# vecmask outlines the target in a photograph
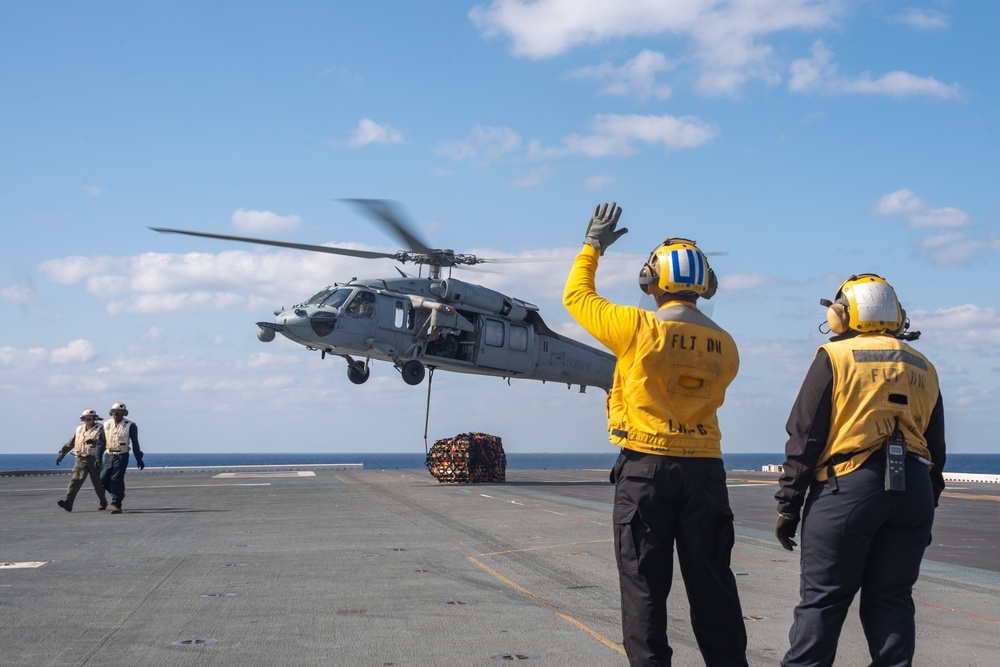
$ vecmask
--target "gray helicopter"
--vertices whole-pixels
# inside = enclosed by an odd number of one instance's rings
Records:
[[[414,235],[392,203],[384,200],[352,199],[348,201],[400,238],[410,249],[385,253],[165,228],[150,228],[157,231],[373,259],[389,259],[428,267],[428,276],[409,276],[397,267],[398,277],[352,280],[331,285],[291,309],[274,310],[274,322],[258,322],[258,340],[270,343],[278,333],[312,351],[345,358],[349,381],[361,385],[369,379],[371,360],[391,362],[408,385],[420,385],[428,369],[505,378],[528,379],[578,385],[582,394],[588,385],[610,391],[616,357],[556,333],[543,322],[537,306],[485,287],[451,278],[452,267],[518,261],[482,258],[429,247]],[[447,269],[448,277],[442,277],[442,267]]]

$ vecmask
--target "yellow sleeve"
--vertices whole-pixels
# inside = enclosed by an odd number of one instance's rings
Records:
[[[617,356],[621,356],[633,343],[640,319],[640,312],[638,308],[613,304],[597,294],[594,279],[599,257],[598,251],[588,244],[584,244],[583,248],[575,259],[564,290],[563,303],[567,310],[584,329]]]

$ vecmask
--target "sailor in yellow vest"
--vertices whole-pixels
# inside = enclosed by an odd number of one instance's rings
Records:
[[[667,600],[672,582],[675,545],[691,611],[691,622],[701,654],[709,667],[746,666],[747,635],[730,557],[735,538],[721,449],[717,412],[739,367],[738,352],[733,338],[697,308],[697,298],[712,298],[718,284],[705,256],[691,240],[668,239],[655,249],[639,275],[640,289],[656,299],[657,312],[612,304],[595,292],[595,275],[600,255],[627,230],[615,230],[622,210],[613,203],[597,206],[565,287],[563,303],[572,316],[618,358],[607,406],[609,440],[622,449],[610,476],[616,485],[613,511],[614,539],[620,585],[624,647],[632,666],[670,666],[673,653],[667,638]]]
[[[72,511],[76,496],[88,475],[99,498],[99,511],[107,508],[106,495],[99,476],[105,445],[104,433],[100,422],[101,418],[94,409],[86,409],[80,416],[81,425],[76,428],[74,435],[60,450],[57,456],[56,465],[60,464],[66,454],[72,450],[75,457],[75,462],[67,489],[65,499],[57,501],[58,505],[68,512]]]
[[[860,618],[874,666],[910,666],[915,648],[914,604],[911,596],[925,548],[929,545],[934,511],[944,486],[942,471],[945,463],[944,414],[936,370],[926,357],[903,341],[916,339],[920,332],[907,332],[908,321],[892,287],[876,274],[853,275],[838,288],[834,302],[820,301],[828,310],[828,325],[835,336],[818,350],[787,421],[786,459],[780,481],[776,537],[788,551],[797,545],[793,539],[801,517],[801,601],[795,609],[789,647],[781,666],[832,665],[842,626],[856,593],[861,590]]]
[[[124,418],[129,413],[124,403],[116,402],[109,411],[111,417],[103,423],[103,428],[106,444],[106,456],[102,479],[104,487],[111,495],[112,514],[122,513],[122,502],[125,496],[125,486],[124,479],[129,460],[129,452],[134,451],[138,470],[144,469],[143,455],[139,445],[137,424]]]

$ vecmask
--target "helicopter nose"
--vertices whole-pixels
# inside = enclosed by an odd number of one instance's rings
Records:
[[[283,311],[276,314],[275,323],[283,326],[291,330],[299,330],[308,329],[309,321],[307,313],[299,307],[295,309]]]

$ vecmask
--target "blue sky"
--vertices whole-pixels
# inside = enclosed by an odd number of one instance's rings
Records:
[[[0,2],[0,206],[3,234],[0,297],[6,316],[0,340],[0,397],[11,418],[0,453],[52,453],[70,436],[82,409],[124,401],[141,429],[143,449],[155,452],[422,452],[426,385],[407,387],[389,364],[376,364],[367,385],[349,384],[343,363],[284,341],[258,342],[254,323],[338,280],[395,275],[394,264],[155,233],[150,225],[394,252],[399,244],[338,199],[359,197],[396,199],[430,245],[492,257],[556,256],[561,262],[505,265],[496,272],[457,275],[537,304],[552,329],[591,343],[560,305],[562,286],[595,203],[617,200],[629,232],[601,261],[598,290],[618,303],[639,304],[635,277],[647,253],[666,235],[695,238],[705,250],[728,253],[711,259],[722,287],[707,309],[740,346],[742,366],[721,414],[725,451],[781,452],[787,413],[818,344],[826,299],[850,273],[875,272],[890,280],[921,339],[914,344],[937,364],[944,396],[949,446],[955,452],[1000,452],[1000,315],[996,297],[1000,159],[995,37],[1000,5],[980,0],[879,2],[781,0],[677,2],[572,0],[425,3],[204,2]],[[434,378],[429,441],[472,430],[500,435],[508,452],[593,452],[606,450],[603,391],[439,373]]]

